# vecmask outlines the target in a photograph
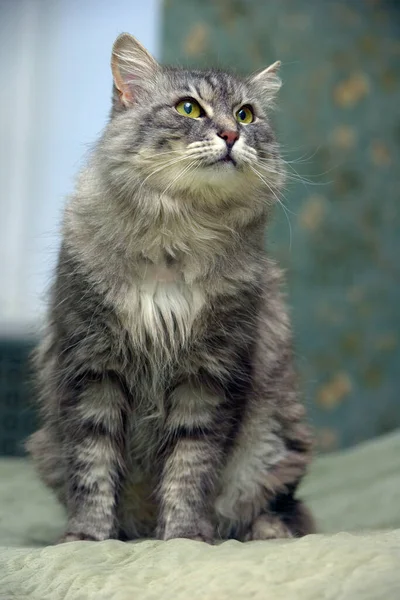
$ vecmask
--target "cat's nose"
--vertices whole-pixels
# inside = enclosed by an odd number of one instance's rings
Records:
[[[232,147],[239,137],[239,135],[236,131],[232,130],[224,130],[220,132],[218,132],[218,136],[222,138],[225,141],[228,148],[231,149]]]

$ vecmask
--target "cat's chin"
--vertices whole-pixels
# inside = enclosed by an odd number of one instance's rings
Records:
[[[255,185],[245,164],[239,163],[234,159],[220,159],[213,162],[198,164],[197,168],[181,176],[179,170],[177,175],[172,170],[162,182],[162,186],[166,185],[170,195],[185,193],[189,192],[197,196],[215,192],[218,198],[226,197],[230,197],[234,195],[246,193],[247,187]]]
[[[248,185],[248,179],[245,172],[234,164],[229,162],[224,162],[220,161],[200,168],[195,172],[195,177],[192,178],[188,186],[195,195],[200,192],[203,196],[206,190],[211,193],[213,191],[217,193],[217,197],[228,197],[235,195],[245,193]]]
[[[235,159],[232,158],[234,157],[229,156],[225,156],[225,157],[218,160],[211,164],[210,166],[221,167],[235,168],[237,167],[237,163]]]
[[[220,160],[206,166],[198,170],[197,177],[204,183],[209,183],[220,186],[221,185],[225,185],[230,181],[237,181],[240,174],[235,162],[231,161]]]

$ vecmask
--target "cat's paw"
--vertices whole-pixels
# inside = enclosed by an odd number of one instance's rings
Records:
[[[160,528],[159,527],[157,536],[159,539],[166,540],[178,538],[183,538],[205,542],[212,545],[214,538],[214,528],[210,522],[203,519],[198,521],[194,521],[191,523],[184,524],[180,523],[169,523],[166,527]]]
[[[294,537],[288,526],[284,523],[280,517],[276,515],[262,514],[255,519],[251,525],[249,530],[243,541],[277,539]]]
[[[59,539],[56,543],[59,544],[78,541],[99,541],[98,539],[90,535],[83,533],[84,532],[78,533],[71,533],[67,532],[62,536]]]

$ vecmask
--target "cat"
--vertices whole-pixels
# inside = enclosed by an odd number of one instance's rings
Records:
[[[129,34],[120,35],[112,50],[113,98],[109,121],[77,183],[76,190],[65,208],[62,241],[49,307],[47,331],[35,355],[42,424],[26,444],[41,476],[67,508],[67,527],[61,541],[119,539],[155,536],[160,539],[187,538],[212,543],[215,538],[247,540],[302,536],[315,530],[312,515],[295,493],[311,459],[312,439],[298,395],[292,360],[290,325],[281,290],[282,273],[264,251],[265,226],[284,179],[283,165],[270,122],[270,112],[280,85],[278,62],[246,79],[215,70],[187,70],[160,66],[141,44]]]

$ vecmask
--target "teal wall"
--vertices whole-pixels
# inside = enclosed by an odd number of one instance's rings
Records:
[[[33,432],[37,424],[36,407],[34,403],[33,384],[33,375],[30,365],[30,357],[34,347],[34,340],[26,338],[12,338],[0,337],[0,456],[9,455],[24,455],[24,443],[29,434]]]
[[[275,119],[285,158],[294,162],[289,165],[289,175],[295,170],[313,185],[289,180],[283,201],[290,211],[291,235],[284,212],[279,206],[267,240],[271,251],[288,270],[289,296],[295,329],[297,361],[305,397],[321,451],[350,445],[400,426],[399,351],[400,310],[400,192],[399,169],[400,117],[400,1],[260,0],[166,0],[163,11],[162,54],[164,62],[183,65],[227,67],[241,73],[247,73],[280,59],[283,64],[281,73],[284,82]]]

